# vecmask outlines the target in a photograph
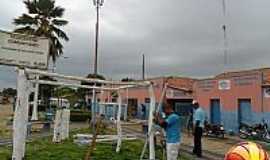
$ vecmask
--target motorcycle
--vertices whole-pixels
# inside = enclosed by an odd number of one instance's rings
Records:
[[[224,125],[216,124],[211,124],[206,121],[205,124],[205,129],[204,131],[206,136],[212,136],[224,138],[225,136],[225,130],[223,126]]]
[[[243,139],[247,139],[249,138],[261,140],[266,142],[270,143],[270,134],[268,130],[268,125],[264,122],[261,123],[252,125],[249,125],[245,123],[241,123],[239,129],[239,137]]]

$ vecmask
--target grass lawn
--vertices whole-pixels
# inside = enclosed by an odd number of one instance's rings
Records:
[[[72,138],[60,144],[55,144],[51,142],[51,138],[44,138],[40,139],[34,141],[27,144],[26,160],[83,160],[86,152],[87,146],[79,146],[73,143]],[[143,142],[138,140],[136,141],[129,141],[123,142],[120,154],[115,154],[115,149],[112,145],[112,143],[106,143],[98,144],[93,156],[92,160],[138,160],[143,146]],[[11,153],[12,147],[0,147],[0,160],[11,160]],[[157,149],[157,156],[161,156],[161,150]],[[185,157],[181,157],[181,160],[187,160],[190,158]]]

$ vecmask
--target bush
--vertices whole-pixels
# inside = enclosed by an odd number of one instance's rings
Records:
[[[90,119],[91,119],[91,112],[83,111],[79,111],[71,110],[70,117],[70,121],[81,122],[86,121]]]

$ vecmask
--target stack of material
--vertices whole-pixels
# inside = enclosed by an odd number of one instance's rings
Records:
[[[62,110],[57,110],[55,120],[54,131],[53,142],[61,142],[61,140],[65,140],[65,139],[69,138],[69,130],[70,114],[70,110],[68,109],[60,109]]]
[[[91,143],[93,136],[92,134],[77,134],[73,136],[74,140],[74,144],[75,143],[79,145],[89,145],[89,143]],[[98,134],[96,142],[97,141],[98,142],[105,142],[116,141],[118,139],[118,135],[99,135]],[[138,138],[134,135],[128,134],[129,135],[124,135],[120,138],[123,140],[135,140]]]

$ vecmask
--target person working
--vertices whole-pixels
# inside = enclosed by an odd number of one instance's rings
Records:
[[[180,143],[181,134],[180,129],[180,117],[175,113],[174,112],[172,104],[165,100],[163,107],[163,110],[165,114],[163,117],[158,114],[156,117],[156,123],[165,129],[166,135],[166,146],[167,160],[177,160],[178,156],[179,149]]]
[[[201,141],[203,133],[204,124],[205,118],[205,113],[201,107],[200,107],[198,102],[197,101],[193,101],[193,106],[195,110],[194,112],[193,119],[193,123],[194,141],[194,146],[193,153],[198,157],[202,157],[202,145]]]

